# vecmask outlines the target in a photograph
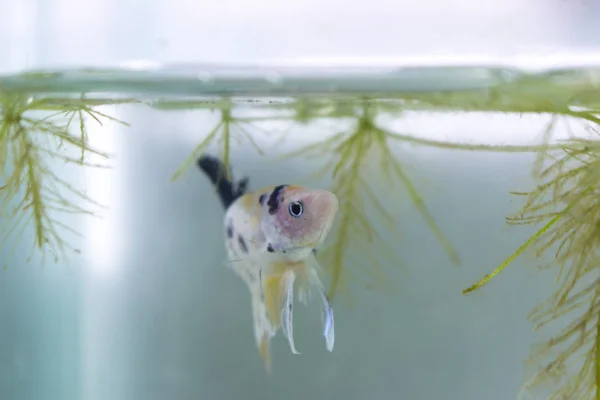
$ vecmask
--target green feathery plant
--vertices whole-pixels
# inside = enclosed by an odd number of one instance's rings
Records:
[[[318,175],[330,173],[333,180],[333,185],[330,190],[338,196],[340,203],[338,225],[332,232],[333,243],[325,249],[322,256],[328,261],[322,264],[330,268],[331,282],[329,288],[329,295],[332,299],[337,292],[345,274],[350,274],[355,279],[359,279],[367,286],[385,287],[386,278],[382,266],[388,264],[397,264],[399,260],[388,241],[373,227],[375,218],[380,218],[390,230],[394,230],[393,218],[380,202],[373,188],[372,182],[365,172],[372,169],[374,160],[378,160],[377,171],[390,184],[401,182],[409,196],[450,256],[451,260],[458,265],[459,257],[439,229],[416,188],[393,152],[390,142],[398,139],[394,133],[390,132],[376,124],[377,109],[370,101],[364,101],[361,105],[358,113],[354,109],[355,127],[348,132],[340,132],[325,140],[303,147],[283,157],[301,156],[323,158],[328,160],[324,170],[319,171]],[[361,266],[362,277],[345,267],[350,264]],[[366,210],[370,205],[377,213],[368,219]]]
[[[529,362],[542,365],[529,379],[523,390],[530,390],[554,387],[550,400],[568,399],[587,400],[600,400],[600,268],[600,169],[600,138],[571,138],[560,145],[559,149],[547,150],[540,159],[540,184],[532,191],[525,193],[514,193],[525,197],[525,204],[517,215],[506,218],[509,224],[542,224],[541,228],[496,269],[465,290],[466,294],[478,289],[487,283],[527,249],[534,249],[540,259],[550,252],[554,255],[552,265],[557,265],[558,290],[531,313],[530,318],[538,329],[567,318],[571,321],[557,334],[535,348]]]
[[[86,153],[92,153],[106,158],[108,156],[89,147],[85,121],[87,117],[101,123],[102,119],[116,120],[93,109],[83,98],[79,101],[66,101],[62,102],[52,99],[13,95],[0,97],[0,245],[5,246],[11,239],[13,247],[6,261],[7,264],[18,244],[29,226],[33,226],[35,240],[32,252],[36,249],[49,251],[56,261],[67,250],[79,251],[62,238],[66,232],[77,234],[73,229],[60,221],[58,214],[95,214],[80,203],[98,204],[74,187],[57,173],[49,162],[58,160],[65,163],[91,167],[102,167],[102,165],[88,163],[85,159]],[[77,150],[77,156],[68,155],[69,151]],[[71,133],[72,128],[77,128],[77,134]],[[68,197],[75,196],[77,203]]]
[[[220,156],[225,165],[230,165],[230,154],[232,141],[236,141],[239,145],[243,139],[247,140],[250,145],[256,149],[259,154],[264,154],[263,150],[258,146],[249,130],[251,128],[257,129],[252,120],[247,118],[238,118],[233,115],[233,105],[230,101],[226,101],[219,110],[220,114],[220,119],[217,124],[196,147],[183,163],[177,170],[172,177],[172,181],[180,178],[195,162],[207,149],[210,145],[216,142],[221,146]],[[227,173],[230,179],[228,168]]]

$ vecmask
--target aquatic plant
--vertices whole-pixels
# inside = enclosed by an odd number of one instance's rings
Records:
[[[543,227],[496,270],[465,291],[467,293],[482,286],[526,249],[536,247],[539,257],[556,247],[555,260],[560,265],[559,278],[562,286],[546,303],[535,310],[531,319],[540,327],[563,316],[584,309],[564,331],[534,352],[532,359],[549,359],[553,350],[560,353],[532,377],[526,386],[535,386],[552,379],[560,384],[553,398],[591,398],[600,383],[599,294],[594,266],[598,261],[596,238],[600,232],[600,207],[596,206],[600,173],[600,139],[573,139],[558,146],[548,145],[559,114],[553,116],[544,134],[544,143],[540,146],[497,146],[444,142],[391,131],[377,123],[377,117],[385,113],[400,117],[405,107],[416,109],[441,108],[444,99],[414,99],[415,103],[351,99],[303,99],[291,102],[271,104],[272,113],[261,117],[241,117],[234,115],[239,104],[229,99],[191,103],[156,102],[148,105],[160,109],[195,108],[220,112],[220,119],[175,173],[173,179],[179,178],[212,143],[220,146],[221,156],[228,164],[232,145],[246,143],[263,153],[253,138],[259,121],[285,120],[295,123],[308,123],[320,118],[342,118],[353,120],[353,128],[306,146],[285,156],[319,157],[327,161],[318,175],[329,175],[333,181],[331,189],[340,197],[340,217],[331,237],[331,243],[319,257],[326,258],[331,278],[329,292],[332,299],[348,279],[381,289],[391,289],[383,265],[399,265],[401,261],[383,233],[374,228],[378,220],[390,232],[395,232],[393,220],[377,194],[378,177],[387,190],[403,188],[453,262],[459,264],[458,255],[438,227],[406,170],[406,161],[400,161],[396,144],[403,143],[454,150],[508,152],[540,152],[535,168],[542,183],[530,193],[519,193],[528,200],[519,215],[507,218],[510,224],[544,223]],[[76,250],[61,235],[74,232],[57,218],[58,213],[96,215],[81,203],[100,206],[57,174],[50,163],[57,161],[88,167],[105,167],[86,161],[87,153],[109,158],[88,145],[87,122],[101,123],[105,119],[118,120],[94,110],[94,105],[140,102],[130,99],[118,101],[109,100],[36,98],[10,94],[0,97],[0,205],[0,243],[21,239],[28,226],[33,226],[35,234],[33,249],[48,249],[56,259],[65,249]],[[594,124],[600,122],[593,112],[563,110],[561,114]],[[578,370],[573,360],[576,354],[584,355],[583,365]],[[71,194],[79,199],[78,204],[68,199]],[[532,112],[540,111],[539,107],[530,107]],[[542,168],[551,159],[551,166]]]
[[[88,117],[99,123],[104,119],[118,120],[94,110],[86,99],[61,101],[56,99],[28,97],[17,95],[0,96],[0,245],[5,245],[9,240],[13,240],[13,247],[4,263],[9,261],[28,227],[33,226],[35,239],[32,250],[48,250],[55,260],[67,250],[79,251],[62,238],[65,233],[78,234],[75,230],[61,221],[57,214],[95,214],[80,203],[100,206],[63,178],[49,163],[56,161],[90,167],[103,167],[86,161],[86,153],[92,153],[105,158],[108,156],[88,146],[88,135],[85,122]],[[77,127],[78,134],[70,133],[72,127]],[[46,253],[42,251],[42,263]],[[68,198],[74,196],[77,202]]]
[[[298,150],[295,155],[317,156],[329,160],[321,173],[332,174],[333,186],[341,201],[339,227],[332,232],[332,243],[324,255],[331,260],[331,295],[338,292],[343,278],[351,275],[364,283],[375,278],[380,289],[386,274],[380,266],[383,260],[395,267],[400,261],[373,225],[379,219],[389,229],[394,230],[389,213],[379,200],[371,173],[383,178],[387,184],[404,188],[452,259],[457,263],[458,257],[438,228],[406,171],[406,160],[400,161],[392,151],[395,143],[429,146],[453,150],[504,151],[540,151],[535,167],[542,182],[533,191],[519,194],[526,198],[526,204],[518,215],[507,218],[510,224],[543,224],[541,228],[496,270],[465,291],[470,292],[485,284],[525,250],[535,248],[539,258],[554,249],[560,288],[549,300],[534,311],[531,318],[539,327],[573,314],[575,320],[560,334],[537,349],[532,357],[545,363],[545,367],[532,376],[526,387],[533,387],[549,381],[559,384],[553,399],[599,398],[600,368],[598,281],[594,267],[597,263],[599,214],[596,200],[599,175],[599,140],[572,139],[557,149],[547,145],[558,115],[567,115],[597,125],[600,121],[595,113],[580,110],[598,109],[597,76],[588,70],[560,70],[531,75],[512,69],[479,69],[454,77],[480,83],[483,75],[486,83],[472,90],[450,90],[397,93],[396,99],[370,100],[314,97],[284,101],[245,99],[176,100],[94,99],[24,97],[18,94],[30,90],[51,92],[58,89],[74,92],[79,87],[62,72],[27,72],[17,76],[0,77],[0,243],[20,239],[28,226],[34,227],[34,249],[50,248],[56,258],[60,250],[69,246],[62,234],[71,230],[56,218],[59,213],[94,214],[85,207],[74,204],[66,197],[70,194],[89,204],[96,204],[58,175],[51,163],[57,161],[83,166],[92,166],[85,159],[86,152],[107,156],[88,147],[86,121],[99,123],[108,116],[95,112],[94,105],[136,103],[162,110],[179,109],[217,110],[222,118],[173,176],[180,177],[193,161],[212,144],[220,145],[222,158],[228,163],[232,143],[246,141],[258,149],[248,128],[259,118],[242,118],[233,115],[241,107],[254,107],[268,112],[262,120],[284,119],[298,123],[308,123],[320,118],[351,118],[354,122],[354,128]],[[388,113],[399,116],[407,110],[436,111],[484,111],[518,113],[554,113],[541,146],[492,146],[443,142],[392,132],[376,123],[377,114]],[[350,259],[368,268],[348,269]],[[127,87],[132,91],[149,89],[136,83]],[[122,80],[111,84],[120,90],[127,81]],[[584,357],[580,366],[575,359],[577,353]],[[367,206],[372,206],[375,216],[367,215]],[[112,87],[103,78],[100,88]],[[582,108],[578,111],[569,108],[573,103]],[[443,81],[448,82],[450,76],[446,70]],[[74,82],[82,78],[80,70]]]
[[[402,262],[385,238],[398,236],[382,234],[374,228],[378,220],[388,228],[388,233],[397,233],[390,213],[380,202],[374,184],[382,179],[387,191],[397,189],[398,183],[405,189],[409,199],[417,208],[434,235],[455,266],[460,263],[459,256],[440,230],[413,182],[405,170],[406,166],[399,161],[398,148],[395,144],[404,143],[447,150],[501,152],[536,152],[542,149],[541,145],[491,145],[450,142],[423,138],[416,135],[393,132],[377,123],[376,119],[385,113],[402,119],[404,103],[395,101],[382,101],[374,99],[356,99],[352,102],[315,100],[302,99],[297,106],[301,121],[336,117],[354,120],[354,128],[348,131],[340,132],[327,139],[313,143],[287,154],[281,155],[280,159],[302,156],[319,160],[327,160],[325,167],[312,175],[317,178],[330,175],[333,180],[332,190],[340,199],[339,224],[331,233],[332,242],[321,255],[330,277],[329,295],[332,299],[347,280],[362,282],[363,287],[391,291],[393,286],[383,265],[398,266]],[[368,206],[373,206],[376,215],[367,215]],[[374,164],[372,160],[379,160],[379,164]],[[360,268],[351,269],[351,265]]]
[[[459,262],[458,255],[441,232],[413,183],[394,153],[390,142],[402,138],[378,125],[375,120],[379,111],[374,102],[366,100],[353,108],[354,127],[346,132],[340,132],[325,140],[310,144],[282,157],[310,157],[328,160],[324,168],[316,173],[321,176],[331,174],[333,184],[330,190],[338,196],[340,203],[338,225],[332,232],[332,242],[320,256],[328,261],[322,264],[327,266],[331,280],[327,294],[333,299],[343,281],[344,274],[352,275],[353,280],[361,281],[366,287],[376,286],[380,289],[386,289],[386,275],[381,266],[388,264],[397,265],[399,260],[387,238],[373,227],[378,217],[389,230],[394,231],[393,218],[380,201],[373,187],[373,175],[369,176],[369,171],[381,177],[392,187],[400,181],[411,199],[455,264]],[[372,206],[377,215],[367,216],[367,206]],[[348,265],[364,267],[354,271],[345,267]],[[373,164],[373,160],[378,160],[378,165]]]
[[[595,196],[598,192],[600,139],[574,139],[557,147],[548,144],[558,117],[553,115],[544,134],[544,143],[540,146],[496,146],[438,141],[390,131],[376,121],[383,112],[400,116],[403,111],[401,102],[351,99],[304,99],[271,105],[273,113],[258,117],[242,117],[233,115],[238,104],[228,99],[185,104],[185,108],[212,109],[220,113],[220,119],[174,174],[173,179],[180,177],[201,154],[215,143],[220,147],[221,156],[228,164],[232,145],[247,143],[263,154],[254,139],[258,122],[278,119],[303,124],[322,118],[343,118],[353,120],[353,128],[306,146],[284,157],[316,157],[327,161],[317,175],[329,175],[333,182],[331,189],[340,197],[340,216],[337,227],[332,231],[331,242],[322,255],[331,278],[329,292],[333,299],[348,280],[357,281],[368,287],[391,290],[385,265],[399,265],[401,261],[383,232],[373,228],[379,220],[390,234],[396,229],[391,216],[376,193],[378,181],[389,189],[403,188],[453,262],[459,264],[459,256],[440,230],[399,158],[396,144],[403,143],[454,150],[508,152],[540,152],[536,166],[543,183],[530,193],[520,193],[528,199],[520,214],[507,220],[512,224],[546,223],[543,227],[494,272],[464,292],[469,292],[482,286],[526,249],[535,245],[540,255],[557,245],[556,260],[560,265],[561,289],[532,314],[532,320],[540,326],[587,306],[566,330],[531,355],[537,360],[550,357],[550,352],[569,343],[546,367],[531,378],[527,385],[534,386],[550,379],[563,379],[553,399],[591,396],[600,381],[598,370],[600,355],[597,333],[600,329],[597,280],[593,266],[598,262],[596,238],[600,224],[600,208],[596,207]],[[103,167],[86,161],[87,153],[109,158],[88,145],[87,122],[101,123],[105,119],[118,120],[93,110],[95,105],[116,103],[108,100],[36,98],[5,94],[0,101],[0,194],[2,198],[0,240],[20,239],[28,226],[33,226],[35,234],[33,249],[48,249],[56,259],[65,249],[76,250],[61,235],[74,232],[57,218],[59,213],[96,215],[80,202],[100,206],[58,175],[49,163],[57,160],[81,166]],[[598,120],[592,113],[568,111],[562,113],[595,124]],[[572,360],[578,352],[585,356],[583,367],[569,375],[573,369]],[[183,104],[152,103],[155,108],[182,108]],[[412,105],[415,109],[428,108],[423,100],[419,105]],[[79,200],[78,205],[67,198],[74,194]],[[554,162],[543,170],[542,165],[553,158]]]
[[[176,171],[172,177],[172,181],[180,178],[195,162],[207,149],[211,144],[215,143],[221,145],[220,156],[225,165],[230,165],[230,153],[232,141],[236,141],[239,145],[244,138],[256,149],[259,154],[264,154],[262,150],[257,144],[248,129],[258,129],[249,118],[238,118],[233,115],[233,103],[227,99],[219,104],[218,110],[220,114],[220,118],[217,124],[194,149],[188,157]],[[230,172],[228,168],[227,173],[229,178]]]
[[[508,217],[507,222],[514,225],[529,224],[542,224],[541,228],[495,270],[470,287],[464,290],[466,294],[478,289],[487,283],[527,249],[534,249],[539,261],[547,254],[553,254],[553,261],[542,266],[557,266],[557,280],[559,287],[546,302],[537,307],[529,317],[538,329],[565,319],[570,320],[562,330],[547,341],[535,347],[530,357],[530,363],[540,365],[526,383],[524,390],[553,389],[550,399],[600,399],[600,258],[600,137],[586,138],[572,138],[561,144],[560,149],[545,151],[539,175],[540,182],[534,190],[524,193],[514,193],[525,197],[525,203],[517,215]],[[587,115],[586,120],[595,120],[594,115]]]
[[[398,265],[400,261],[382,235],[373,228],[376,219],[381,217],[384,224],[393,231],[393,224],[389,212],[380,202],[372,184],[372,176],[383,177],[388,188],[396,186],[400,182],[449,256],[453,263],[459,264],[459,256],[441,232],[412,181],[395,153],[395,143],[402,143],[453,150],[507,152],[531,152],[540,150],[540,146],[524,146],[469,144],[431,140],[412,135],[393,132],[377,124],[376,119],[384,113],[401,118],[403,103],[399,101],[347,98],[336,99],[320,98],[298,98],[293,101],[271,104],[272,111],[262,116],[235,116],[233,111],[256,102],[244,102],[222,99],[209,101],[169,103],[159,102],[153,106],[162,109],[212,109],[220,113],[219,121],[204,137],[173,176],[173,180],[178,178],[213,144],[218,144],[221,158],[228,164],[233,140],[240,144],[245,140],[261,154],[265,154],[253,139],[254,132],[260,129],[257,123],[277,120],[287,122],[291,125],[311,123],[321,119],[351,119],[355,121],[355,128],[336,134],[331,139],[318,140],[307,146],[275,158],[279,160],[303,156],[329,160],[325,168],[317,172],[315,176],[331,175],[334,182],[331,188],[342,200],[340,226],[332,231],[333,244],[321,255],[328,260],[324,265],[330,266],[331,282],[328,295],[334,297],[345,276],[362,282],[364,287],[376,287],[381,290],[391,290],[391,285],[383,265]],[[376,216],[368,216],[366,211],[369,205],[378,211]],[[345,267],[357,264],[366,266],[359,271]],[[381,160],[380,165],[374,165],[370,160]],[[285,133],[280,139],[285,140]]]

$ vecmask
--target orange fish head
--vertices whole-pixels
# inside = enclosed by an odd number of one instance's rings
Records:
[[[339,207],[339,203],[336,195],[328,191],[297,186],[282,185],[274,188],[265,200],[262,206],[261,219],[261,228],[270,245],[273,252],[292,252],[296,250],[312,250],[324,242],[332,226]]]

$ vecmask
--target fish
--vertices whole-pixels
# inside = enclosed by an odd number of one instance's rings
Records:
[[[250,292],[251,304],[256,345],[268,373],[271,372],[270,341],[281,330],[287,339],[292,354],[300,354],[295,345],[293,331],[294,289],[296,285],[299,301],[306,305],[315,291],[320,299],[322,310],[323,333],[327,351],[333,351],[335,338],[333,308],[319,276],[321,269],[316,257],[317,250],[325,241],[332,227],[339,208],[338,198],[331,191],[290,184],[271,185],[255,191],[248,191],[248,177],[235,182],[229,168],[218,158],[206,155],[197,159],[197,165],[210,179],[225,210],[223,221],[224,236],[227,259],[225,263],[244,281]]]

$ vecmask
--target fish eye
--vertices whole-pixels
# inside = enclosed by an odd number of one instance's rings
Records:
[[[289,213],[292,217],[297,218],[298,218],[302,215],[303,211],[303,203],[300,201],[296,202],[290,202],[288,208]]]

